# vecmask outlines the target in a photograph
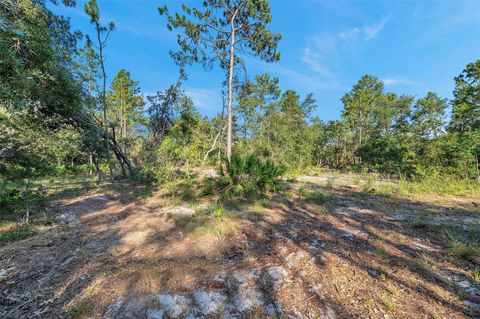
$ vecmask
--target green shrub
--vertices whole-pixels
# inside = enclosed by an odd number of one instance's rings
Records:
[[[174,178],[175,173],[167,167],[163,166],[153,167],[149,166],[145,166],[138,170],[133,173],[132,178],[134,181],[138,181],[146,183],[157,184],[163,184],[167,182],[172,181]]]
[[[255,197],[259,195],[263,195],[268,192],[276,192],[284,189],[284,182],[280,178],[286,171],[285,167],[276,165],[270,160],[263,161],[254,155],[241,156],[237,154],[233,154],[229,162],[227,158],[223,160],[218,171],[219,177],[210,180],[207,184],[207,193],[217,192],[221,192],[222,196],[226,198],[231,198],[238,197],[242,198],[249,197]]]
[[[95,167],[94,165],[84,164],[78,164],[74,165],[68,164],[65,164],[51,168],[44,168],[43,172],[45,175],[54,174],[57,176],[87,174],[90,170],[95,171]]]
[[[46,197],[46,190],[42,186],[33,188],[30,183],[24,184],[26,183],[17,182],[19,183],[6,183],[0,184],[0,219],[4,217],[2,213],[6,213],[9,212],[14,214],[32,205],[36,205],[44,201]]]

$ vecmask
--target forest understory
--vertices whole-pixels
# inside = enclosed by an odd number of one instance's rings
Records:
[[[470,197],[428,195],[406,196],[382,194],[379,184],[371,184],[352,175],[324,173],[319,176],[302,176],[289,180],[286,191],[258,200],[232,200],[219,202],[215,196],[199,196],[204,178],[196,176],[156,189],[146,189],[143,185],[130,182],[118,182],[99,184],[76,184],[51,194],[47,202],[54,223],[42,227],[34,236],[0,246],[0,317],[5,318],[433,318],[474,318],[480,316],[480,258],[469,251],[462,238],[478,244],[480,219],[480,198]]]

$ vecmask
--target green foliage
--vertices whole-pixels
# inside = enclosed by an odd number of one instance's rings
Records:
[[[356,150],[355,154],[362,158],[364,162],[364,167],[370,169],[370,170],[384,173],[401,175],[409,177],[415,176],[417,173],[417,167],[416,156],[413,151],[393,137],[371,137],[362,145]]]
[[[226,1],[206,0],[201,8],[191,8],[182,4],[183,14],[170,14],[167,7],[163,6],[158,9],[159,13],[166,16],[168,22],[167,27],[170,31],[178,29],[178,44],[181,51],[171,54],[178,64],[198,62],[209,68],[218,59],[222,68],[228,68],[229,60],[227,56],[232,33],[235,32],[235,43],[244,42],[243,50],[235,54],[235,63],[238,63],[240,53],[253,54],[268,62],[279,60],[280,55],[276,50],[278,42],[282,35],[271,33],[266,27],[271,21],[270,8],[267,1],[257,0]]]
[[[158,167],[144,166],[134,172],[132,176],[132,180],[143,182],[149,184],[156,184],[161,185],[166,183],[175,179],[175,175],[170,167],[164,166],[159,165]]]
[[[17,227],[14,227],[6,231],[0,230],[0,246],[2,246],[10,242],[21,240],[29,237],[33,235],[37,232],[37,228],[34,226],[29,224],[25,224]]]
[[[380,302],[381,302],[387,311],[393,313],[396,311],[396,306],[394,302],[386,296],[383,296],[379,297]]]
[[[78,304],[80,305],[76,305],[72,310],[71,314],[74,319],[88,318],[90,316],[91,310],[88,304]]]
[[[456,86],[454,92],[454,98],[452,112],[452,119],[449,128],[454,131],[463,132],[478,130],[480,129],[480,59],[472,63],[469,63],[460,75],[454,79]]]
[[[305,186],[303,186],[298,190],[299,194],[306,203],[310,203],[318,205],[321,205],[325,203],[325,195],[317,190],[312,190]]]
[[[127,70],[122,69],[116,75],[111,84],[111,89],[106,96],[108,108],[107,112],[108,118],[110,122],[110,126],[115,129],[116,138],[125,151],[130,149],[135,138],[138,136],[139,132],[146,123],[146,120],[143,115],[143,108],[145,104],[137,82],[132,79],[130,74]]]
[[[443,224],[438,226],[437,225],[437,230],[447,243],[449,255],[456,261],[469,261],[473,260],[480,255],[480,233],[478,229],[473,227],[464,229],[464,227],[454,224]]]
[[[301,97],[295,90],[280,90],[280,80],[267,74],[257,75],[253,81],[239,82],[238,76],[244,52],[270,62],[278,60],[277,46],[281,36],[266,29],[271,20],[268,1],[205,1],[203,8],[182,7],[183,14],[170,14],[165,6],[158,11],[167,17],[168,28],[177,30],[180,50],[172,55],[181,68],[180,78],[176,83],[150,97],[147,119],[140,87],[127,70],[121,69],[110,84],[110,91],[106,93],[105,45],[114,24],[103,24],[97,1],[89,0],[84,7],[95,29],[95,45],[89,37],[81,49],[77,48],[78,34],[70,31],[69,19],[53,14],[44,1],[26,0],[5,0],[0,3],[0,177],[8,181],[30,179],[44,175],[61,176],[100,173],[126,165],[136,167],[133,179],[151,184],[162,184],[177,178],[176,169],[180,167],[190,176],[195,174],[194,166],[221,165],[220,178],[208,181],[207,191],[222,191],[226,197],[247,197],[281,189],[284,185],[280,177],[288,167],[290,173],[313,174],[319,166],[363,172],[375,172],[400,178],[398,185],[381,185],[369,180],[364,190],[371,192],[393,192],[409,195],[427,193],[479,196],[480,192],[480,60],[469,63],[455,80],[454,99],[450,102],[431,92],[419,99],[386,91],[383,82],[371,75],[364,75],[342,99],[344,107],[341,119],[327,122],[311,116],[316,103],[311,94]],[[234,155],[230,162],[219,159],[226,144],[226,118],[222,113],[213,119],[203,118],[181,87],[185,77],[183,66],[197,62],[208,68],[218,61],[229,77],[229,102],[236,91],[233,124],[236,153],[253,155]],[[15,190],[5,188],[0,195],[0,204],[13,210],[19,203],[36,202],[22,187]],[[304,194],[305,201],[320,204],[325,200],[322,193],[312,191]],[[193,190],[185,186],[183,200],[191,202]],[[446,124],[446,109],[452,105],[451,122]],[[99,111],[105,111],[103,120],[98,119]],[[117,158],[118,166],[110,165],[113,158]],[[233,31],[237,44],[231,43]],[[67,5],[74,5],[73,1],[63,1]]]
[[[432,218],[431,214],[427,212],[421,212],[421,213],[414,217],[415,218],[411,221],[411,225],[413,228],[420,229],[424,229],[428,227],[430,225]]]
[[[33,189],[26,183],[2,183],[0,191],[0,207],[3,212],[13,211],[25,205],[26,202],[33,203],[42,201],[45,199],[46,193],[45,189],[41,186],[37,188]]]
[[[253,153],[265,158],[269,158],[293,170],[303,168],[312,164],[312,158],[314,139],[314,131],[309,125],[309,119],[316,103],[311,94],[307,95],[303,100],[294,90],[288,90],[282,94],[279,88],[279,80],[264,74],[256,77],[256,82],[247,82],[241,89],[237,97],[239,104],[237,109],[240,116],[239,123],[239,132],[244,135],[236,149],[238,153]]]
[[[254,155],[241,156],[237,154],[233,154],[230,161],[225,158],[218,171],[219,177],[213,180],[212,190],[220,192],[222,197],[229,198],[240,197],[240,198],[257,196],[262,195],[268,192],[275,192],[284,189],[284,183],[280,178],[285,172],[285,167],[276,165],[270,160],[263,161]]]
[[[472,275],[471,275],[473,280],[479,282],[480,282],[480,268],[476,268],[472,270]]]
[[[221,201],[217,201],[212,205],[207,207],[196,211],[196,215],[199,216],[213,216],[220,219],[224,218],[227,212],[223,205]]]
[[[436,267],[435,263],[431,262],[425,254],[421,254],[417,259],[416,261],[419,267],[426,270],[433,271],[437,270],[437,265]]]
[[[447,195],[470,196],[480,196],[480,186],[476,181],[469,179],[465,179],[446,175],[442,175],[437,172],[412,180],[402,178],[399,182],[398,187],[398,193],[409,195],[414,194],[436,194]]]
[[[449,236],[449,252],[452,257],[456,260],[460,261],[465,260],[471,260],[479,254],[478,249],[473,243],[468,240],[468,239],[456,236]]]
[[[436,94],[429,91],[426,97],[417,101],[414,107],[412,117],[413,126],[412,130],[415,134],[415,138],[423,138],[436,137],[441,133],[445,123],[445,110],[447,106],[447,99],[442,99]]]
[[[52,219],[45,209],[45,202],[47,197],[47,193],[45,188],[42,184],[36,183],[30,180],[18,180],[14,181],[0,181],[0,246],[9,242],[23,239],[29,237],[37,232],[37,226],[44,225],[51,225]]]

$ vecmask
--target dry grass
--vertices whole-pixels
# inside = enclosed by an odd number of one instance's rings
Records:
[[[456,242],[465,243],[460,230],[447,241],[442,231],[432,226],[437,215],[428,212],[421,228],[411,221],[415,215],[423,218],[420,212],[432,210],[444,211],[444,207],[433,203],[415,202],[398,197],[390,199],[354,188],[330,187],[328,180],[313,184],[298,183],[284,193],[266,200],[218,202],[215,196],[199,197],[197,185],[190,183],[173,183],[145,198],[127,188],[108,190],[109,201],[94,200],[93,193],[59,198],[55,208],[76,211],[80,224],[76,229],[67,226],[37,235],[26,241],[9,244],[0,250],[0,269],[14,268],[22,270],[9,275],[11,279],[25,278],[21,284],[7,284],[6,289],[20,294],[25,290],[45,295],[45,299],[54,298],[57,304],[51,311],[76,318],[101,317],[106,308],[122,296],[134,297],[177,292],[185,293],[197,289],[224,289],[214,278],[220,274],[230,274],[253,269],[264,271],[273,267],[282,267],[289,272],[282,289],[275,291],[268,285],[263,288],[269,297],[276,300],[286,314],[295,316],[295,311],[313,318],[328,306],[340,317],[383,318],[385,312],[391,317],[408,318],[424,317],[467,318],[473,315],[463,304],[464,294],[453,288],[453,282],[438,280],[441,269],[462,275],[462,280],[478,280],[479,275],[470,252]],[[11,312],[27,318],[34,309],[41,308],[40,301],[31,300],[21,308],[10,307]],[[172,206],[193,207],[193,215],[169,214],[163,209]],[[414,213],[403,219],[390,218],[406,211]],[[246,317],[259,318],[264,317],[261,309]],[[48,261],[59,267],[40,267]],[[36,288],[43,277],[46,284]],[[36,277],[27,275],[38,270]],[[443,254],[447,249],[451,258]],[[455,262],[458,255],[463,262]],[[457,217],[454,212],[447,216]]]

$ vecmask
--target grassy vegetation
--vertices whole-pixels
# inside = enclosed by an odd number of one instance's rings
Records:
[[[458,261],[472,260],[475,257],[479,255],[478,242],[473,238],[469,237],[464,234],[454,233],[446,231],[445,236],[448,242],[448,251],[450,256],[454,259]]]
[[[15,225],[7,228],[2,227],[0,231],[0,247],[10,242],[21,240],[27,238],[31,236],[37,232],[37,228],[34,226],[29,224],[25,224]]]
[[[388,254],[385,249],[381,248],[376,248],[374,252],[376,256],[378,256],[380,258],[384,259],[388,257]]]
[[[47,226],[53,224],[53,219],[48,209],[47,201],[50,196],[71,190],[97,187],[95,176],[71,176],[67,175],[63,176],[37,178],[29,180],[20,179],[14,180],[4,180],[0,181],[0,246],[10,242],[24,239],[36,234],[41,226]]]
[[[321,205],[325,203],[325,195],[321,192],[317,190],[314,190],[310,189],[304,185],[298,190],[299,194],[304,202],[319,205]]]
[[[87,318],[89,317],[90,313],[90,309],[88,305],[86,304],[82,304],[78,305],[74,308],[73,309],[71,315],[72,313],[72,318],[76,319]]]
[[[433,177],[430,177],[416,181],[409,181],[401,179],[399,183],[399,190],[401,194],[414,194],[418,193],[429,194],[450,195],[465,196],[480,196],[480,184],[474,180],[458,179],[446,176],[437,176]]]
[[[395,304],[392,300],[385,296],[381,296],[380,295],[379,300],[388,312],[394,313],[396,309],[396,305]]]
[[[459,196],[476,197],[480,196],[480,183],[473,179],[468,179],[460,178],[450,175],[446,175],[434,174],[425,176],[421,178],[409,179],[402,177],[398,179],[382,178],[379,174],[371,172],[367,173],[363,173],[343,172],[324,168],[309,167],[303,169],[289,170],[286,174],[287,177],[309,176],[318,176],[323,174],[327,174],[331,177],[325,186],[330,187],[343,186],[347,184],[351,184],[360,186],[364,192],[389,195],[412,196],[421,194],[426,195],[452,195]]]
[[[480,282],[480,268],[476,268],[472,270],[471,275],[472,279],[475,281]]]
[[[365,188],[372,190],[374,189],[376,193],[406,196],[414,196],[419,194],[432,195],[449,195],[475,197],[480,196],[480,183],[474,180],[459,179],[448,176],[434,176],[430,177],[426,177],[422,179],[414,180],[401,179],[397,181],[385,182],[377,182],[373,181],[369,178],[366,183]]]
[[[419,267],[426,270],[433,271],[437,270],[438,267],[432,262],[423,254],[416,259],[416,261]]]

